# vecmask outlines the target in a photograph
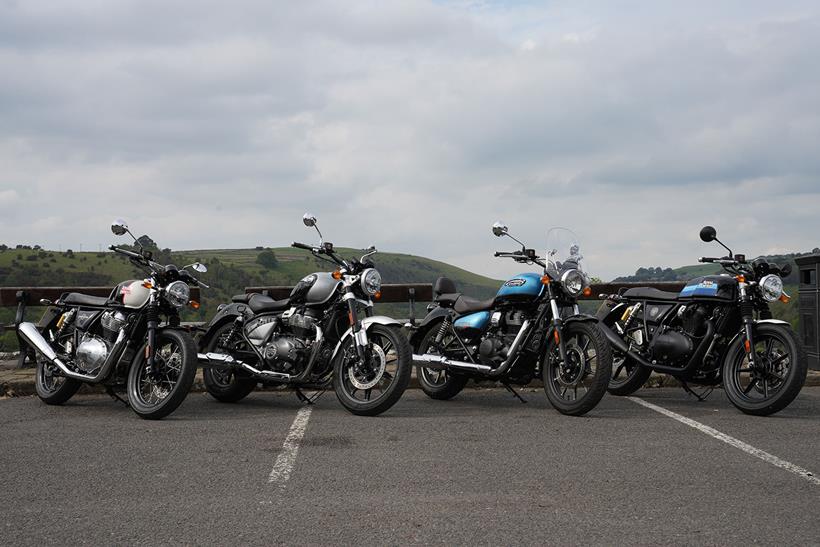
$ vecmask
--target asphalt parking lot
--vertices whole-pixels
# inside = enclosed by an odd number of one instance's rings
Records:
[[[30,397],[0,400],[0,499],[4,544],[82,543],[355,544],[750,544],[810,545],[820,543],[820,481],[799,471],[820,471],[820,388],[808,386],[789,408],[770,419],[745,416],[734,409],[719,390],[701,404],[678,389],[645,389],[635,394],[640,400],[689,418],[775,457],[774,463],[632,400],[608,396],[587,418],[567,418],[552,410],[541,391],[524,391],[529,404],[521,404],[503,390],[467,390],[451,402],[429,401],[420,390],[412,390],[390,411],[377,419],[350,416],[329,392],[308,410],[289,392],[255,393],[238,405],[223,405],[194,392],[177,412],[162,422],[146,422],[105,396],[85,395],[62,407],[49,407]]]

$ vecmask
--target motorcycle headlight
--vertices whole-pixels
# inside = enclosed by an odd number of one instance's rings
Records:
[[[377,270],[370,267],[369,269],[365,270],[361,276],[361,280],[360,285],[365,294],[373,296],[380,291],[381,285],[381,276]]]
[[[174,281],[166,287],[166,297],[170,304],[176,307],[181,307],[187,305],[190,299],[190,287],[183,281]]]
[[[765,301],[770,302],[778,300],[783,293],[783,280],[777,275],[771,274],[763,277],[759,283],[761,296]]]
[[[582,272],[576,269],[570,269],[563,273],[561,277],[561,283],[565,290],[570,296],[575,297],[580,295],[585,287],[586,283],[586,278]]]

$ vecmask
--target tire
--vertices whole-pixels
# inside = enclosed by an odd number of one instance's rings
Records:
[[[630,395],[642,387],[650,377],[652,372],[651,369],[646,368],[620,352],[617,349],[611,348],[613,354],[612,375],[609,382],[607,391],[612,395],[621,396],[626,396]],[[614,314],[610,314],[604,321],[609,328],[613,327],[617,318]]]
[[[38,355],[36,368],[35,387],[38,397],[45,403],[51,405],[61,405],[68,401],[78,390],[83,385],[81,381],[61,376],[52,375],[55,367],[49,363],[44,357]]]
[[[254,390],[258,382],[255,378],[237,376],[237,372],[231,369],[223,370],[207,367],[203,370],[203,378],[206,390],[212,397],[221,402],[228,403],[235,403],[243,399]],[[229,323],[218,328],[207,343],[205,352],[219,352],[219,346],[223,337],[233,329],[233,325]]]
[[[447,400],[451,399],[460,393],[464,388],[468,381],[468,377],[462,375],[454,374],[449,371],[435,371],[423,366],[416,366],[417,378],[422,391],[429,397],[436,400]],[[436,336],[439,330],[440,323],[435,323],[427,332],[419,344],[418,353],[422,354],[427,352],[433,340]]]
[[[564,325],[563,336],[570,364],[568,369],[562,366],[560,350],[553,337],[550,337],[542,363],[542,377],[546,394],[551,404],[562,414],[581,417],[597,405],[605,394],[611,377],[612,363],[612,353],[611,348],[605,336],[595,323],[590,322],[572,321]],[[584,389],[580,398],[577,391],[580,387]]]
[[[197,353],[195,343],[189,334],[170,329],[157,332],[157,344],[155,366],[159,367],[159,373],[165,375],[166,380],[154,380],[146,371],[147,361],[145,357],[145,350],[147,343],[140,348],[131,364],[127,380],[127,397],[132,410],[143,419],[157,420],[166,416],[178,408],[189,392],[192,386],[197,366]]]
[[[807,360],[803,346],[792,329],[786,325],[759,323],[754,328],[756,364],[772,370],[753,369],[749,367],[744,345],[744,337],[739,335],[727,351],[722,370],[724,387],[728,398],[733,405],[746,414],[762,416],[767,416],[778,412],[786,407],[796,398],[805,382],[807,371]]]
[[[367,331],[368,342],[371,348],[379,347],[379,351],[372,350],[373,354],[368,370],[357,369],[360,363],[355,350],[352,335],[344,340],[333,362],[333,386],[339,401],[351,413],[362,416],[376,416],[391,408],[400,398],[409,384],[412,367],[412,352],[409,342],[399,329],[388,325],[372,324]],[[373,389],[379,389],[378,398],[371,399]],[[380,368],[376,371],[371,370],[374,365]],[[355,397],[361,391],[362,397]],[[368,388],[360,387],[374,384]],[[358,388],[353,381],[359,384]]]

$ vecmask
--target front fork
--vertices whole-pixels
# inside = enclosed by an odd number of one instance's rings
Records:
[[[566,347],[563,335],[563,322],[561,316],[560,310],[558,306],[556,296],[552,288],[551,284],[547,284],[548,297],[549,297],[552,316],[553,335],[559,349],[561,360],[564,366],[568,366],[568,360]]]
[[[147,342],[145,350],[145,358],[147,363],[146,368],[146,372],[154,377],[158,375],[155,365],[156,357],[156,344],[157,332],[159,325],[159,308],[156,302],[155,293],[152,288],[147,311]]]
[[[368,342],[366,330],[362,326],[358,318],[358,313],[356,307],[356,298],[351,289],[348,287],[343,297],[348,306],[348,315],[349,323],[354,339],[356,351],[360,362],[366,362],[366,349],[368,346]]]
[[[738,279],[738,283],[740,295],[742,319],[746,339],[744,345],[751,369],[755,367],[755,353],[754,348],[755,346],[753,336],[754,318],[753,307],[747,291],[748,284],[743,280]]]

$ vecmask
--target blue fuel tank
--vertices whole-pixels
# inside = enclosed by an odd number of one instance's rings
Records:
[[[504,283],[497,293],[496,297],[496,301],[500,303],[526,303],[533,302],[541,296],[545,288],[541,281],[541,275],[531,272],[519,274],[508,280]]]

